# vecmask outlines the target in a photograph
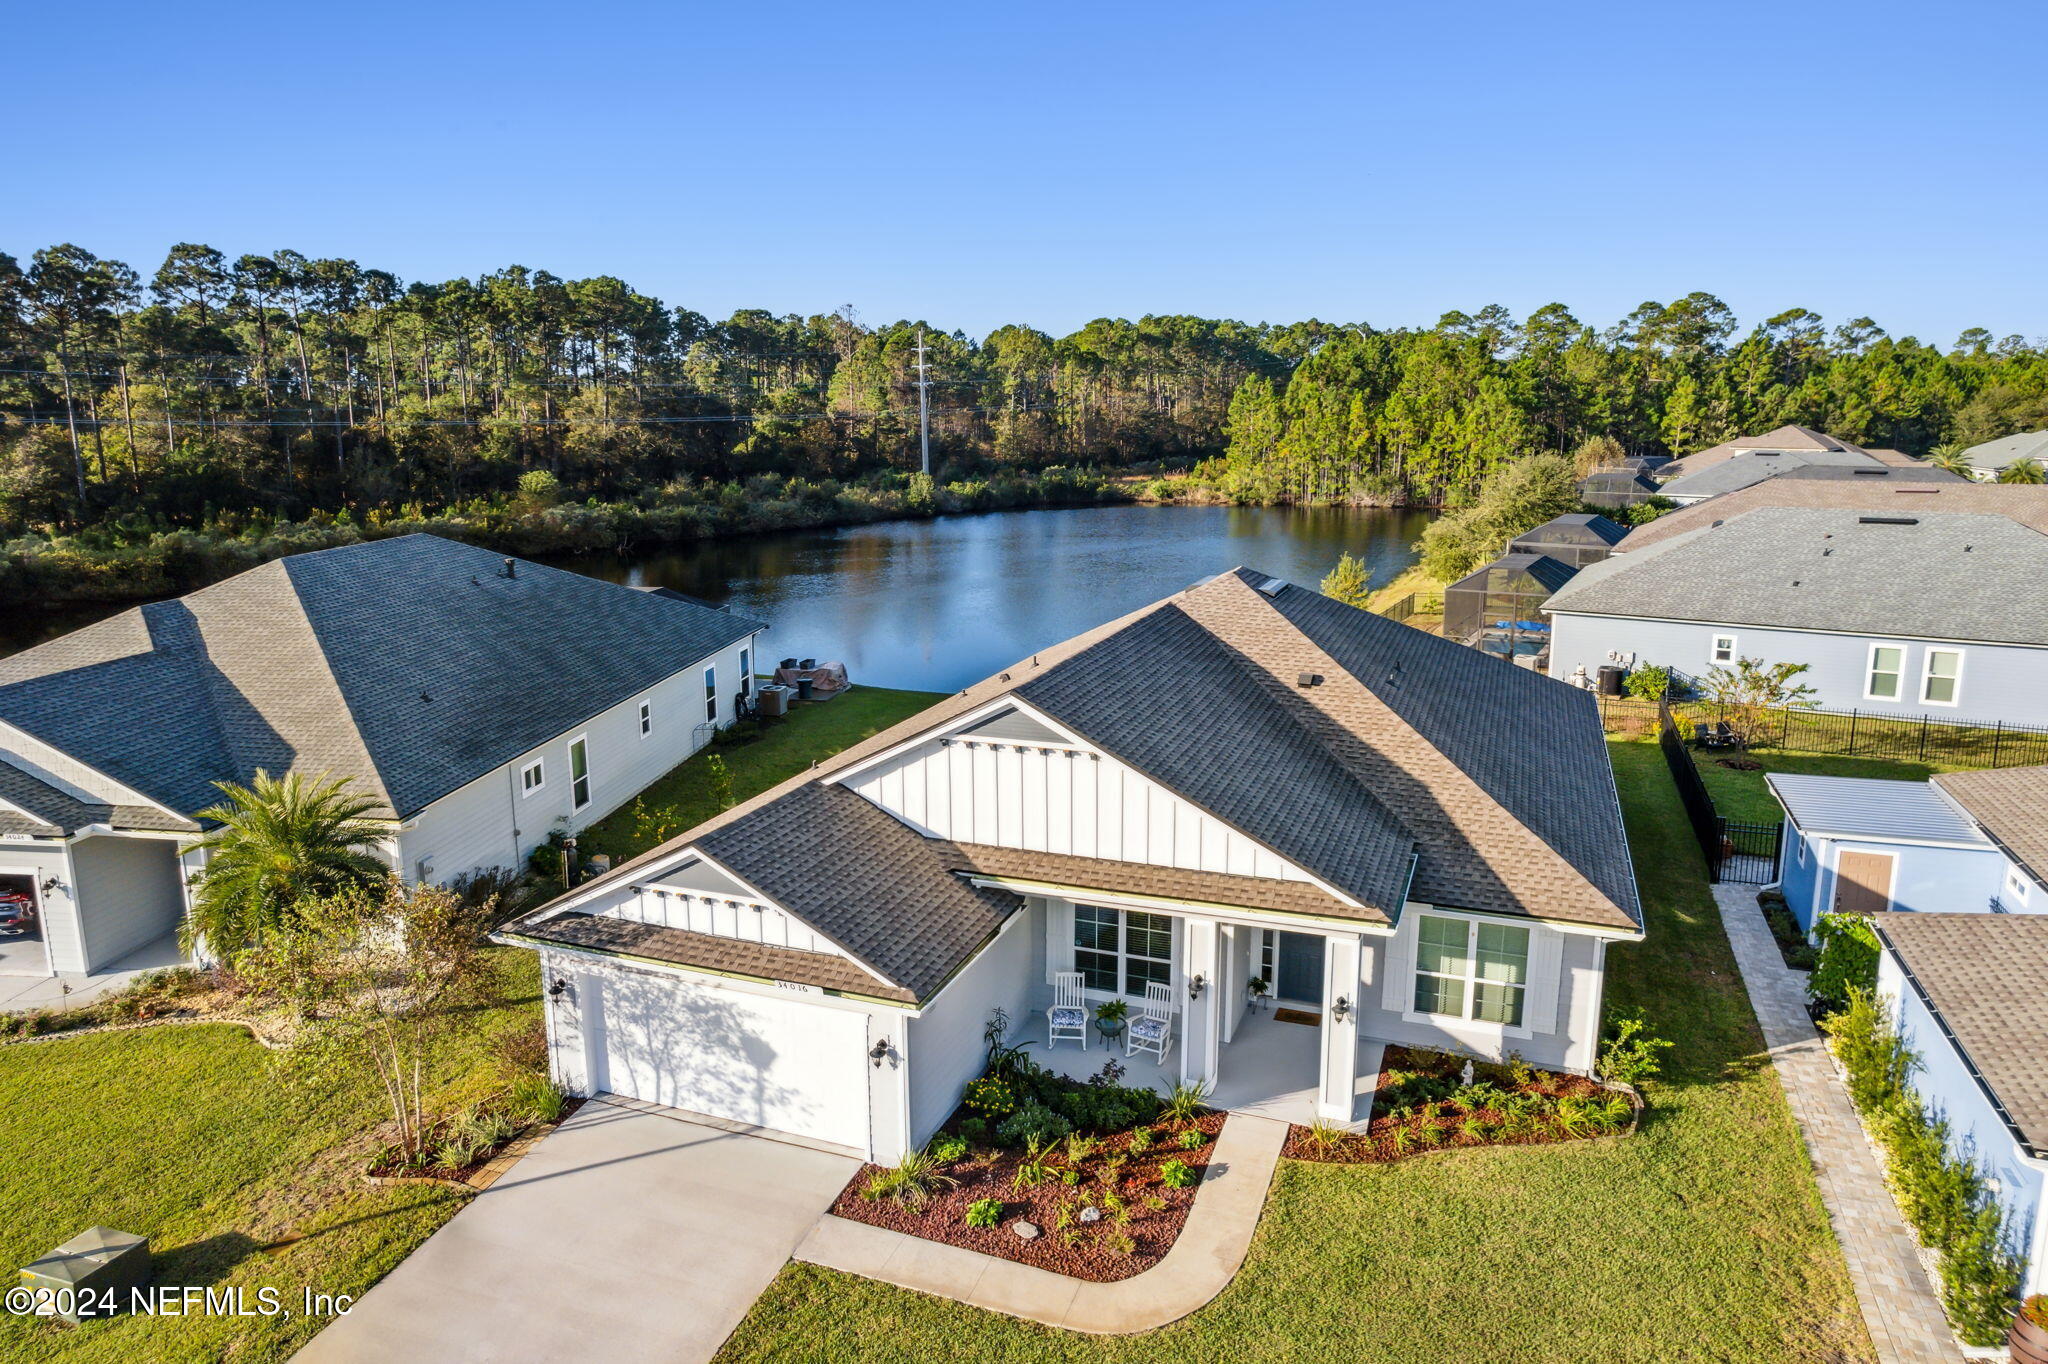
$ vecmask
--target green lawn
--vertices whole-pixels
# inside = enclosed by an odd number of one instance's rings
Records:
[[[223,1287],[275,1287],[293,1303],[303,1289],[360,1295],[454,1213],[466,1196],[439,1185],[370,1188],[361,1178],[378,1115],[368,1095],[303,1095],[283,1082],[269,1053],[237,1026],[185,1024],[0,1047],[0,1264],[19,1266],[93,1224],[149,1235],[157,1284]],[[318,1320],[196,1315],[185,1317],[122,1317],[73,1329],[50,1321],[0,1316],[0,1359],[12,1361],[283,1361],[321,1327]],[[434,1079],[441,1104],[453,1106],[487,1095],[501,1083],[496,1041],[538,1020],[537,959],[525,951],[495,949],[498,980],[493,1002],[447,1040]]]
[[[640,811],[653,818],[643,818],[632,802],[579,834],[579,853],[610,855],[616,862],[647,850],[667,836],[682,832],[721,811],[708,778],[710,756],[722,756],[731,774],[735,801],[742,801],[803,769],[889,727],[943,699],[940,693],[857,687],[829,702],[802,704],[756,739],[708,748],[648,787],[639,798]]]
[[[1378,1167],[1283,1163],[1245,1268],[1215,1303],[1166,1330],[1131,1338],[1078,1337],[809,1266],[788,1266],[727,1344],[720,1360],[1027,1360],[1294,1361],[1323,1359],[1425,1364],[1462,1359],[1536,1361],[1851,1361],[1871,1358],[1845,1270],[1789,1114],[1769,1068],[1675,792],[1654,744],[1612,744],[1650,919],[1649,942],[1610,952],[1610,995],[1618,1006],[1643,1008],[1658,1030],[1678,1041],[1664,1078],[1650,1085],[1651,1114],[1639,1135],[1615,1142],[1449,1152]]]
[[[1716,759],[1725,755],[1706,750],[1694,750],[1694,761],[1721,816],[1733,820],[1772,823],[1783,819],[1784,813],[1763,780],[1768,772],[1799,773],[1832,776],[1924,781],[1935,772],[1955,769],[1943,764],[1898,761],[1886,759],[1757,750],[1745,755],[1762,765],[1760,770],[1744,771],[1723,767]]]

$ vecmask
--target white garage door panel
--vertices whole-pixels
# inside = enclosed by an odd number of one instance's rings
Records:
[[[859,1013],[643,976],[608,976],[602,986],[604,1088],[628,1097],[864,1149],[868,1138],[866,1017]]]

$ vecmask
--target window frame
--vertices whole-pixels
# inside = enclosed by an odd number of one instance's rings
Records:
[[[738,652],[739,682],[741,694],[751,694],[752,682],[752,669],[751,646],[742,646]]]
[[[717,669],[715,664],[705,668],[704,673],[705,701],[705,722],[716,723],[718,718]]]
[[[1966,650],[1957,647],[1931,646],[1924,650],[1919,696],[1920,704],[1952,708],[1959,705],[1965,666]],[[1938,678],[1932,669],[1936,655],[1953,656],[1955,662],[1953,676]],[[1937,700],[1928,695],[1929,685],[1937,679],[1951,683],[1951,697],[1946,700]]]
[[[1413,1021],[1453,1021],[1460,1024],[1500,1030],[1504,1035],[1532,1035],[1528,1022],[1529,994],[1534,984],[1535,943],[1534,926],[1445,913],[1417,911],[1406,1016]],[[1428,919],[1462,926],[1465,931],[1462,975],[1424,969],[1421,963],[1422,925]],[[1481,974],[1479,936],[1484,927],[1522,934],[1520,980],[1513,982],[1487,980]],[[1425,979],[1458,982],[1461,1013],[1426,1011],[1418,995]],[[1495,986],[1518,992],[1514,1021],[1489,1019],[1478,1016],[1480,986]]]
[[[2030,897],[2030,878],[2022,872],[2018,865],[2009,861],[2006,868],[2005,883],[2004,889],[2014,904],[2023,908],[2027,905]]]
[[[1908,674],[1910,651],[1908,644],[1896,641],[1872,640],[1867,649],[1862,695],[1865,700],[1885,701],[1897,704],[1904,701],[1904,679]],[[1894,679],[1894,694],[1887,696],[1874,691],[1874,679],[1880,673],[1876,666],[1876,654],[1881,649],[1895,650],[1898,654],[1897,667],[1889,672]]]
[[[641,699],[638,705],[639,736],[643,739],[651,737],[654,731],[653,710],[653,704],[651,698]]]
[[[1125,909],[1117,906],[1077,902],[1073,906],[1073,926],[1070,934],[1074,956],[1072,969],[1083,974],[1085,989],[1091,993],[1141,1001],[1145,998],[1145,984],[1157,983],[1172,988],[1177,958],[1177,937],[1174,917],[1154,911]],[[1159,920],[1160,927],[1141,926],[1141,932],[1164,932],[1166,936],[1166,954],[1164,958],[1131,950],[1131,919],[1133,915]],[[1084,910],[1091,915],[1114,915],[1114,948],[1105,948],[1081,943],[1081,932],[1085,922],[1101,927],[1100,919],[1083,919]],[[1089,968],[1081,963],[1083,953],[1096,957],[1114,958],[1112,986],[1107,988],[1089,981]],[[1137,990],[1132,990],[1131,965],[1133,961],[1164,965],[1164,978],[1156,981],[1140,979]]]
[[[592,770],[586,733],[576,736],[568,742],[568,768],[571,785],[572,811],[579,811],[589,806],[592,799]],[[579,751],[583,770],[581,776],[577,774]]]
[[[1710,636],[1709,663],[1713,666],[1734,665],[1740,657],[1738,636],[1734,634],[1717,633]],[[1724,640],[1726,644],[1726,657],[1722,657]]]
[[[519,778],[521,784],[520,795],[523,800],[544,789],[546,785],[544,758],[537,758],[531,762],[520,766]],[[528,782],[529,773],[533,775],[533,780]]]

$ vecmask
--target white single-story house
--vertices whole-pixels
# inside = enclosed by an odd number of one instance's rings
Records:
[[[1918,1062],[1909,1082],[1926,1105],[1946,1120],[1953,1152],[1973,1159],[2005,1213],[2008,1250],[2025,1260],[2022,1293],[2048,1292],[2048,1217],[2044,1217],[2044,1191],[2048,1191],[2048,917],[1963,913],[1933,915],[1879,914],[1873,919],[1881,945],[1877,991]]]
[[[1596,1063],[1607,945],[1641,940],[1642,917],[1596,706],[1586,693],[1305,589],[1240,568],[1031,657],[590,882],[500,931],[540,954],[552,1074],[572,1094],[618,1093],[888,1161],[927,1140],[985,1064],[983,1027],[998,1007],[1038,1062],[1084,1077],[1114,1055],[1136,1083],[1209,1085],[1215,1104],[1351,1123],[1363,1114],[1384,1044],[1399,1041],[1585,1073]],[[1162,1054],[1127,1056],[1128,1044],[1047,1040],[1056,983],[1164,1022]]]
[[[573,830],[611,811],[692,753],[733,716],[738,692],[749,686],[760,623],[702,604],[522,561],[431,535],[409,535],[278,559],[181,598],[140,606],[0,661],[0,893],[29,894],[37,908],[38,934],[0,938],[0,971],[42,975],[98,972],[175,931],[186,908],[186,879],[197,863],[178,849],[201,832],[198,813],[223,799],[215,782],[249,782],[257,771],[347,778],[389,830],[378,850],[404,878],[438,883],[519,863],[555,829]]]
[[[1973,477],[1982,482],[1995,482],[2007,467],[2018,460],[2029,460],[2048,465],[2048,431],[2034,431],[2014,434],[1978,444],[1965,450],[1962,456],[1971,468]]]
[[[1809,665],[1798,681],[1813,688],[1816,706],[1890,718],[1985,724],[2048,725],[2048,594],[2025,586],[2048,581],[2048,535],[2010,516],[1984,511],[1940,511],[1902,504],[1892,511],[1817,506],[1761,506],[1701,523],[1635,550],[1630,536],[1619,554],[1583,569],[1544,604],[1552,620],[1551,676],[1597,675],[1601,665],[1661,665],[1694,679],[1744,658]],[[1963,492],[1991,491],[1962,485],[1926,485]]]

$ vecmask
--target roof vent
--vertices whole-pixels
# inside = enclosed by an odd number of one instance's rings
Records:
[[[516,579],[516,560],[511,557],[506,557],[503,562],[503,577],[510,579]]]
[[[1309,672],[1299,672],[1297,682],[1298,686],[1304,689],[1311,688],[1321,685],[1324,679],[1320,675]]]
[[[1269,577],[1258,586],[1257,590],[1270,597],[1274,597],[1288,585],[1285,580],[1274,577]]]
[[[1864,515],[1858,518],[1859,524],[1874,525],[1915,525],[1919,524],[1918,518],[1909,517],[1897,517]]]
[[[1873,477],[1886,477],[1890,470],[1882,469],[1856,468],[1851,470],[1852,476]]]

